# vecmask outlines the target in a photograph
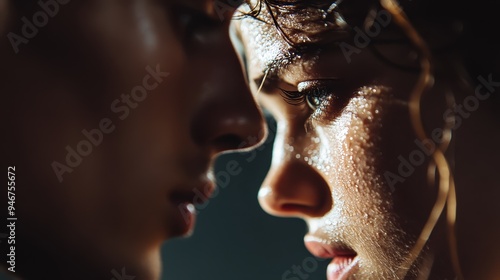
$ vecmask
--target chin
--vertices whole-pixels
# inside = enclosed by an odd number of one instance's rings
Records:
[[[138,261],[136,267],[136,275],[127,271],[127,274],[131,276],[130,279],[132,279],[132,276],[137,276],[133,279],[156,280],[160,279],[162,270],[161,257],[158,249],[156,252],[152,252],[144,258]],[[116,278],[119,279],[121,278]],[[128,278],[123,278],[126,279]]]

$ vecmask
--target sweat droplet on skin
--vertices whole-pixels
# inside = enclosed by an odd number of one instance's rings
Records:
[[[364,87],[359,92],[359,96],[352,98],[346,109],[347,113],[341,115],[330,123],[315,127],[316,132],[323,131],[317,134],[321,139],[321,144],[317,146],[314,154],[308,154],[308,159],[313,161],[318,170],[320,170],[330,186],[333,200],[333,206],[330,212],[315,224],[331,242],[345,242],[353,247],[363,258],[364,272],[377,271],[377,276],[388,276],[376,279],[390,279],[391,269],[405,256],[405,251],[395,246],[396,242],[404,242],[405,238],[390,209],[392,204],[383,193],[383,181],[376,170],[378,153],[376,149],[378,140],[377,133],[380,126],[379,115],[383,108],[379,103],[380,99],[372,97],[381,92],[378,87]],[[372,253],[381,248],[391,253],[382,256]],[[323,147],[327,147],[329,152],[323,151]],[[311,142],[315,142],[315,138],[311,138]],[[315,155],[319,157],[317,161]]]
[[[382,205],[384,197],[380,197],[379,188],[381,184],[377,179],[377,173],[374,167],[376,162],[372,161],[376,146],[376,128],[379,111],[377,107],[376,98],[372,98],[376,93],[376,87],[367,87],[359,90],[359,97],[352,98],[349,102],[350,112],[347,114],[341,113],[337,121],[333,120],[327,125],[318,125],[315,131],[324,130],[322,134],[317,134],[321,139],[321,145],[315,148],[313,153],[295,150],[286,156],[299,159],[307,154],[308,160],[313,160],[315,167],[324,166],[321,170],[332,170],[328,173],[323,173],[331,189],[334,205],[330,214],[321,219],[315,219],[318,225],[325,233],[326,237],[333,241],[343,241],[354,246],[360,245],[359,251],[367,258],[363,260],[364,271],[369,271],[374,262],[379,262],[375,265],[392,265],[398,250],[390,251],[390,256],[372,256],[369,249],[390,248],[391,238],[381,238],[374,240],[376,228],[385,228],[393,236],[393,228],[389,225],[391,216],[387,214],[386,204]],[[258,49],[250,60],[258,58],[258,62],[271,57],[278,60],[284,58],[280,52],[284,49],[283,45],[272,40],[272,36],[279,37],[272,24],[263,24],[264,28],[255,28],[253,32],[243,32],[246,38],[251,38],[246,42],[247,49],[251,50]],[[369,227],[362,223],[363,214],[372,209],[371,217],[381,217],[373,220],[373,227]],[[364,279],[389,279],[392,277],[366,277]],[[318,161],[312,159],[314,154],[319,156]],[[348,159],[351,154],[359,160]],[[266,32],[273,34],[266,37],[256,37],[265,36]],[[351,141],[346,141],[349,136],[353,137]],[[280,139],[281,143],[286,143],[285,139]],[[260,67],[264,66],[257,63],[252,63]],[[350,145],[343,146],[347,142],[351,142]],[[319,144],[313,139],[311,143]],[[357,171],[354,177],[352,171]]]

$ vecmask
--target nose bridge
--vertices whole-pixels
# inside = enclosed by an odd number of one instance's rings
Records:
[[[242,67],[229,38],[229,31],[224,24],[223,27],[200,35],[197,39],[196,45],[197,53],[191,60],[191,72],[190,76],[194,79],[202,79],[201,88],[198,89],[199,101],[191,126],[192,138],[200,145],[207,146],[216,153],[241,148],[247,148],[261,142],[267,134],[267,128],[264,119],[244,79]]]
[[[243,68],[239,60],[236,52],[229,37],[229,27],[221,24],[221,28],[214,28],[209,32],[200,33],[196,35],[193,44],[193,49],[196,53],[191,61],[193,65],[197,65],[192,70],[191,76],[195,79],[201,78],[205,80],[204,86],[206,90],[213,94],[224,97],[224,99],[229,100],[233,103],[238,103],[239,100],[242,105],[252,100],[252,105],[256,106],[243,75]]]
[[[301,217],[305,218],[310,217],[320,217],[326,214],[331,209],[333,202],[330,187],[320,171],[317,170],[307,157],[312,156],[317,150],[319,146],[315,141],[314,134],[308,134],[303,130],[297,129],[284,123],[278,123],[277,133],[273,153],[273,161],[269,172],[263,184],[259,193],[259,201],[264,210],[271,214],[278,216]]]

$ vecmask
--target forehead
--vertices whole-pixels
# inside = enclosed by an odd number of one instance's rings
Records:
[[[245,48],[246,62],[249,76],[251,80],[263,75],[267,72],[267,78],[273,76],[290,84],[296,84],[296,80],[306,80],[313,77],[322,77],[326,78],[339,76],[339,69],[344,69],[351,68],[356,64],[346,65],[346,61],[336,47],[318,48],[321,43],[315,36],[320,33],[314,33],[304,32],[300,36],[307,39],[307,44],[292,45],[286,40],[280,30],[273,21],[268,10],[262,9],[258,19],[250,16],[236,17],[234,23],[238,34]],[[323,34],[321,36],[329,40],[338,38],[335,27],[330,26],[322,30]],[[302,22],[301,25],[311,24],[311,26],[317,25],[317,22],[306,23]],[[337,67],[331,67],[334,63]],[[290,26],[294,23],[287,23]],[[331,32],[336,33],[332,36]]]
[[[351,36],[346,28],[346,23],[343,19],[344,14],[353,15],[352,9],[366,18],[367,9],[361,5],[356,9],[346,5],[342,11],[342,15],[335,9],[331,9],[333,1],[312,1],[302,5],[272,4],[265,3],[275,1],[257,1],[251,1],[250,6],[245,6],[240,10],[240,14],[252,14],[241,17],[237,15],[236,26],[246,50],[247,65],[251,73],[257,69],[262,72],[268,69],[283,72],[290,70],[285,67],[294,64],[299,64],[308,69],[310,65],[318,62],[319,54],[327,49],[331,50],[338,49],[338,42],[348,40]],[[373,0],[363,0],[357,2],[373,2]],[[251,13],[258,10],[257,16]]]
[[[380,41],[391,40],[400,42],[402,46],[408,42],[408,37],[387,11],[382,8],[371,10],[367,4],[375,4],[379,1],[353,1],[345,0],[341,9],[337,12],[325,14],[329,6],[319,7],[310,6],[298,9],[292,8],[285,5],[269,7],[264,4],[260,6],[258,16],[253,17],[248,16],[239,21],[238,28],[247,53],[247,64],[251,71],[258,69],[262,70],[277,68],[283,70],[288,65],[298,61],[312,63],[320,63],[317,58],[324,57],[325,52],[341,51],[345,53],[345,48],[341,48],[342,41],[350,46],[354,45],[358,31],[364,32],[363,22],[370,20],[383,27],[379,27],[383,34],[370,33],[369,44],[373,36]],[[439,46],[450,41],[452,31],[448,26],[434,22],[425,24],[413,17],[413,23],[420,33],[424,32],[428,44],[432,47]],[[404,5],[404,11],[413,14],[415,13],[415,7],[410,5]],[[407,48],[401,47],[398,53],[392,56],[396,57],[407,52]],[[437,40],[431,35],[437,32],[442,40]],[[359,50],[356,50],[356,57],[360,59]],[[346,22],[342,19],[346,19],[349,24],[347,29]],[[333,60],[341,65],[342,61]],[[388,50],[394,48],[383,47]],[[248,9],[242,12],[249,13]],[[422,14],[416,18],[422,18]]]
[[[275,26],[270,23],[255,19],[249,16],[246,16],[238,21],[236,27],[246,51],[248,68],[253,69],[265,69],[274,60],[281,60],[286,61],[291,55],[291,48],[283,39],[279,34]]]
[[[245,48],[247,66],[251,76],[257,72],[263,73],[266,69],[275,70],[277,75],[289,70],[288,66],[299,60],[307,61],[303,59],[309,52],[304,51],[297,48],[300,44],[317,42],[317,38],[329,38],[329,36],[316,36],[322,32],[328,32],[327,28],[317,26],[322,20],[316,16],[310,17],[306,20],[302,20],[302,15],[311,15],[310,11],[304,10],[293,14],[289,11],[282,11],[275,9],[271,9],[276,18],[271,17],[270,9],[262,8],[257,16],[237,16],[234,22],[238,34]],[[249,7],[240,9],[241,13],[245,14],[250,12]],[[290,43],[289,39],[300,43],[296,44]],[[313,32],[307,32],[311,30],[316,30]]]

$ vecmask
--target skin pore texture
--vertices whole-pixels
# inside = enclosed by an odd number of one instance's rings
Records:
[[[26,279],[111,279],[125,269],[126,275],[143,280],[159,279],[161,271],[160,247],[165,240],[189,234],[192,230],[194,216],[190,214],[188,204],[196,202],[203,203],[213,191],[214,183],[210,172],[213,159],[219,153],[249,147],[246,140],[250,137],[258,142],[266,136],[265,123],[244,79],[240,62],[229,38],[229,23],[234,10],[226,8],[220,12],[213,1],[94,0],[74,1],[59,5],[58,13],[28,41],[17,45],[17,51],[7,38],[9,31],[24,37],[22,16],[31,21],[33,14],[43,9],[34,1],[14,1],[0,0],[0,45],[2,110],[9,137],[3,139],[8,164],[17,166],[16,214],[19,220],[16,229],[16,275]],[[66,166],[66,172],[55,173],[54,161]],[[89,148],[89,135],[96,144]]]
[[[421,149],[409,115],[409,98],[419,79],[419,71],[403,71],[379,59],[367,47],[346,58],[340,47],[329,40],[333,35],[355,45],[333,26],[308,36],[307,28],[317,29],[318,23],[310,23],[314,9],[308,8],[292,12],[286,7],[272,9],[282,30],[277,28],[267,8],[263,5],[257,16],[246,16],[234,22],[238,43],[242,46],[252,90],[261,105],[276,118],[278,125],[271,168],[259,192],[260,203],[269,214],[286,217],[299,217],[305,220],[309,229],[305,237],[306,246],[315,256],[332,257],[324,251],[332,250],[338,255],[355,255],[353,268],[348,274],[336,279],[455,279],[456,275],[450,260],[450,251],[445,216],[441,217],[416,261],[409,268],[403,265],[428,219],[437,197],[437,185],[427,179],[431,157]],[[456,113],[462,122],[453,132],[454,140],[446,155],[453,160],[458,199],[457,222],[458,251],[465,279],[491,279],[498,274],[495,267],[499,262],[499,242],[489,233],[498,232],[500,212],[495,202],[500,196],[494,169],[495,160],[500,154],[495,141],[499,141],[499,133],[491,128],[497,126],[498,119],[487,100],[476,111]],[[461,61],[457,52],[441,56],[442,63],[433,80],[432,87],[421,100],[422,120],[429,136],[434,129],[446,127],[447,92],[454,91],[456,103],[461,104],[466,96],[474,94],[465,80],[453,76],[461,69],[447,68],[445,62]],[[396,60],[418,68],[418,51],[409,44],[377,45],[379,51]],[[406,35],[392,22],[386,28],[400,37]],[[397,183],[387,179],[387,171],[403,177]],[[410,171],[400,167],[403,161],[416,163]],[[337,266],[332,262],[327,273],[331,278]],[[433,31],[446,32],[441,25],[436,24]],[[471,162],[481,162],[480,166],[471,165]],[[241,13],[250,13],[247,6]],[[288,20],[279,19],[283,13]],[[258,8],[256,0],[250,4]],[[300,92],[309,96],[301,97]]]

